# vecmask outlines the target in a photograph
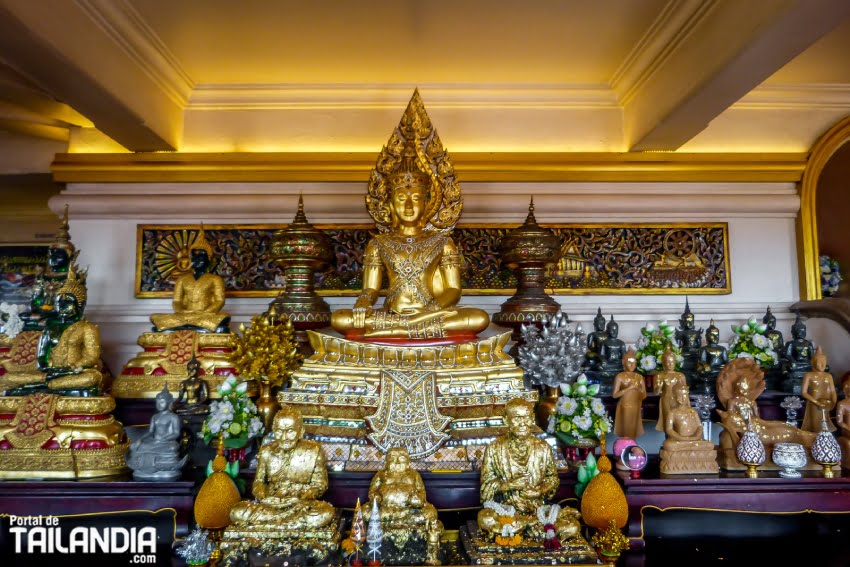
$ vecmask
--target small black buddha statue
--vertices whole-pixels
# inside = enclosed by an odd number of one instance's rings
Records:
[[[622,359],[627,347],[624,342],[618,338],[618,325],[612,316],[606,327],[606,338],[602,343],[600,349],[600,365],[599,369],[600,387],[600,393],[603,395],[610,395],[613,390],[613,380],[616,375],[624,371]]]
[[[697,380],[700,388],[704,393],[709,394],[715,391],[715,386],[717,377],[723,368],[728,362],[728,356],[727,349],[719,344],[720,332],[712,319],[709,326],[706,331],[706,345],[700,348],[696,372]]]
[[[802,379],[806,373],[812,370],[811,360],[815,351],[813,343],[806,338],[807,329],[798,312],[795,321],[791,329],[792,339],[785,344],[782,353],[782,364],[784,380],[782,386],[783,390],[797,395],[801,394]]]
[[[585,358],[584,368],[588,370],[599,370],[601,365],[600,355],[602,344],[607,339],[606,326],[606,321],[601,311],[600,307],[593,321],[594,330],[587,335],[587,350]]]
[[[775,316],[772,312],[769,305],[766,312],[762,320],[766,327],[765,335],[771,343],[773,349],[776,353],[778,358],[776,364],[766,369],[765,374],[765,382],[768,389],[777,389],[782,379],[782,371],[781,358],[784,351],[785,344],[783,334],[776,329],[777,321]]]
[[[177,401],[174,402],[173,407],[175,413],[182,416],[189,415],[205,415],[209,413],[209,406],[205,404],[209,398],[209,388],[206,381],[199,377],[200,369],[200,363],[194,356],[187,364],[188,377],[181,382]]]
[[[682,372],[691,380],[695,373],[700,350],[702,343],[702,329],[695,329],[695,319],[693,314],[690,309],[687,297],[686,302],[685,309],[680,318],[680,327],[676,330],[675,337],[677,343],[680,349],[683,360],[681,368]]]

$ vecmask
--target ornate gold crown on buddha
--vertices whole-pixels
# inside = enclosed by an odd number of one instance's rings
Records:
[[[69,269],[68,275],[62,287],[58,290],[57,295],[72,295],[76,300],[81,310],[87,302],[87,289],[85,284],[86,274],[86,270],[81,270],[73,263]]]
[[[206,238],[203,223],[201,223],[199,231],[196,237],[189,247],[190,253],[195,250],[202,250],[206,252],[209,259],[212,260],[214,256],[212,247]]]
[[[375,167],[371,173],[366,200],[368,212],[375,222],[380,233],[388,232],[392,229],[391,194],[393,188],[423,185],[427,188],[425,212],[422,217],[425,221],[424,230],[451,231],[459,219],[462,209],[461,189],[456,178],[453,164],[427,114],[417,89],[413,94],[401,121],[380,153]]]

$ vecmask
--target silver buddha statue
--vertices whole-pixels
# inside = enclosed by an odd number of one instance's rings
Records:
[[[127,459],[127,464],[133,471],[134,478],[138,480],[153,480],[164,481],[177,479],[181,476],[182,470],[188,459],[188,455],[180,455],[180,445],[178,441],[181,427],[181,420],[171,409],[174,398],[165,386],[162,391],[156,396],[156,406],[157,412],[152,416],[148,432],[131,443]]]

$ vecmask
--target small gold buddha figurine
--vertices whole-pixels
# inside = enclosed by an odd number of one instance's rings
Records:
[[[675,370],[676,360],[676,354],[668,346],[662,355],[662,364],[663,370],[656,375],[654,385],[654,393],[660,395],[659,410],[659,415],[655,430],[661,431],[665,430],[666,417],[672,407],[674,398],[673,389],[677,384],[687,385],[686,378],[684,374]]]
[[[818,346],[812,360],[813,370],[805,374],[803,379],[801,395],[807,402],[802,426],[803,430],[817,433],[821,431],[822,420],[826,420],[829,431],[835,431],[835,427],[829,416],[837,402],[837,395],[832,375],[826,372],[827,358],[822,348]]]
[[[841,434],[838,440],[842,453],[842,461],[841,466],[844,468],[850,468],[850,377],[844,379],[842,386],[844,397],[836,406],[836,423]]]
[[[200,367],[200,363],[194,356],[187,364],[187,371],[190,376],[181,382],[178,398],[174,403],[174,411],[179,415],[198,415],[209,413],[209,408],[206,404],[209,398],[209,388],[206,382],[199,377]]]
[[[622,361],[624,371],[616,375],[613,386],[613,397],[619,400],[616,407],[614,429],[617,436],[635,439],[644,434],[642,422],[642,404],[647,395],[644,377],[635,371],[637,364],[636,353],[630,347],[623,356]]]
[[[400,124],[401,136],[395,132],[373,173],[366,200],[369,213],[375,221],[379,234],[368,243],[363,260],[363,289],[351,310],[339,310],[333,313],[331,325],[348,338],[377,339],[438,339],[448,337],[473,338],[489,325],[489,317],[484,310],[457,305],[462,293],[461,278],[462,257],[450,234],[463,210],[459,186],[453,176],[446,179],[422,153],[424,148],[437,147],[440,141],[421,140],[422,148],[415,129],[419,127],[415,124]],[[388,288],[383,309],[372,308],[379,296],[384,275],[388,278]],[[422,104],[417,92],[410,104]]]
[[[513,399],[505,405],[505,416],[508,432],[495,440],[485,450],[481,468],[481,498],[485,506],[478,514],[478,528],[490,539],[502,534],[501,512],[486,506],[489,501],[505,509],[514,511],[512,529],[515,534],[527,537],[542,544],[544,537],[543,525],[538,521],[537,512],[557,491],[559,480],[551,447],[544,441],[533,435],[534,415],[531,405],[520,399]],[[580,513],[575,509],[565,506],[561,510],[554,524],[557,536],[562,544],[576,538],[580,538]]]
[[[150,317],[156,331],[179,329],[193,329],[229,333],[229,315],[221,311],[225,302],[225,288],[223,280],[220,276],[208,272],[213,251],[205,236],[202,225],[199,234],[190,246],[191,272],[181,276],[175,281],[173,300],[174,313],[166,314],[154,314]]]
[[[0,389],[8,396],[22,396],[44,390],[65,395],[87,396],[99,395],[103,377],[98,368],[101,353],[98,327],[83,318],[87,295],[83,277],[79,277],[76,269],[72,267],[63,286],[58,290],[55,301],[55,311],[48,325],[41,333],[37,349],[37,371],[14,372],[7,366],[7,373],[0,378]]]
[[[444,528],[437,517],[437,511],[426,499],[425,487],[420,474],[411,467],[410,457],[405,448],[393,448],[387,452],[384,468],[376,473],[370,484],[369,493],[369,502],[364,508],[366,521],[369,520],[373,504],[377,501],[380,511],[380,520],[384,535],[384,539],[392,541],[397,553],[396,557],[387,557],[385,549],[382,557],[385,564],[414,564],[439,565],[440,537]],[[424,540],[426,551],[424,558],[407,552],[404,548],[411,537]]]
[[[673,389],[674,401],[665,421],[665,433],[667,437],[660,452],[661,461],[660,470],[663,474],[708,474],[718,472],[717,455],[713,442],[702,439],[702,425],[697,411],[691,407],[688,387],[683,384],[677,384]]]

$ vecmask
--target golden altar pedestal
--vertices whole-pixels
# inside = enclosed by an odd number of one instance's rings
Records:
[[[298,408],[303,415],[306,435],[322,442],[331,470],[380,470],[384,452],[394,447],[404,447],[414,460],[413,467],[419,470],[476,470],[487,443],[504,432],[504,406],[510,400],[518,397],[534,402],[538,392],[524,389],[521,370],[503,350],[511,335],[506,333],[465,343],[431,346],[400,346],[360,342],[308,331],[314,353],[292,377],[291,386],[278,394],[278,401]]]

